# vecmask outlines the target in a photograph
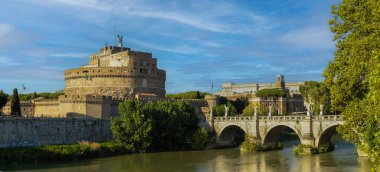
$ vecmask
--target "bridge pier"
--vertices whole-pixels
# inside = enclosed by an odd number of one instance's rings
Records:
[[[300,126],[303,126],[299,128],[301,129],[300,130],[301,138],[300,137],[301,144],[313,147],[317,146],[315,144],[315,139],[314,137],[312,128],[313,124],[312,118],[311,116],[307,116],[302,120],[300,120],[298,121]]]

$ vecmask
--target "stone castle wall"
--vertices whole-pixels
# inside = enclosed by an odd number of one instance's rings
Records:
[[[127,99],[128,98],[119,98],[103,96],[88,96],[80,97],[82,96],[72,97],[68,96],[64,95],[65,96],[60,96],[58,100],[54,100],[46,101],[47,100],[39,101],[34,101],[35,107],[33,117],[79,117],[94,118],[109,119],[113,116],[117,116],[118,112],[118,104]],[[198,99],[182,99],[184,101],[189,102],[192,107],[198,110],[202,107],[207,107],[207,101]],[[182,101],[181,99],[152,98],[141,98],[137,99],[144,102],[155,101]]]
[[[59,101],[55,100],[46,100],[42,101],[35,101],[34,104],[34,113],[33,117],[64,117],[60,112],[60,106]]]
[[[102,67],[100,68],[82,68],[67,70],[65,72],[65,94],[72,95],[82,95],[87,94],[104,95],[116,97],[134,97],[134,94],[141,92],[146,93],[155,94],[159,97],[165,97],[165,79],[166,73],[162,70],[151,71],[150,73],[140,73],[140,71],[136,72],[131,71],[127,68],[121,67]],[[86,79],[86,75],[92,77],[92,80]]]
[[[74,144],[80,141],[85,141],[100,142],[112,140],[112,135],[110,129],[110,120],[75,118],[20,118],[0,117],[0,147],[29,146],[36,146],[52,144]]]

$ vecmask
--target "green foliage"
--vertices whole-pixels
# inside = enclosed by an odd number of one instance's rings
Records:
[[[205,128],[203,127],[200,128],[194,133],[192,143],[192,148],[195,149],[203,149],[207,146],[208,140],[208,134]]]
[[[266,151],[282,149],[283,145],[282,143],[278,142],[275,144],[271,146],[262,145],[255,142],[253,137],[247,134],[245,135],[245,139],[244,141],[240,147],[240,151],[243,152],[251,152],[262,151]]]
[[[62,145],[52,145],[36,147],[28,147],[6,148],[0,148],[0,164],[23,163],[29,163],[61,161],[71,161],[80,159],[93,158],[103,157],[113,155],[128,153],[129,151],[124,147],[115,143],[109,142],[105,143],[92,143],[84,144]]]
[[[143,103],[139,101],[131,100],[126,100],[119,105],[119,116],[111,119],[111,129],[115,140],[125,146],[130,150],[134,152],[143,152],[149,150],[161,150],[180,149],[186,144],[187,140],[186,136],[193,133],[198,127],[197,125],[198,119],[195,115],[193,109],[188,102],[182,101],[162,101]]]
[[[225,106],[227,106],[229,108],[227,116],[235,116],[236,114],[236,110],[234,106],[229,102],[226,103],[228,104],[221,104],[214,107],[213,108],[213,115],[216,116],[225,116],[225,109],[226,111]]]
[[[282,90],[274,88],[275,89],[264,89],[257,91],[255,95],[258,97],[268,98],[271,97],[277,97],[275,98],[282,97],[286,97],[286,93]]]
[[[206,96],[204,95],[210,94],[206,92],[193,91],[189,91],[189,92],[180,93],[176,94],[168,94],[167,93],[166,98],[177,99],[202,99]]]
[[[11,114],[21,116],[21,112],[20,101],[17,89],[16,88],[13,90],[13,94],[11,100]]]
[[[256,143],[254,142],[252,137],[247,134],[245,134],[245,138],[240,147],[241,152],[254,152],[258,151],[258,147]]]
[[[242,114],[244,115],[242,116],[254,116],[255,110],[255,106],[256,108],[258,117],[259,116],[264,116],[268,114],[268,112],[267,108],[263,105],[259,103],[252,103],[250,104],[244,109]]]
[[[248,99],[237,99],[234,101],[229,101],[235,108],[236,109],[236,113],[241,114],[243,113],[243,111],[249,103]]]
[[[64,92],[62,91],[58,91],[56,92],[51,93],[47,92],[37,93],[36,92],[28,94],[20,94],[19,96],[21,101],[26,101],[40,97],[48,99],[57,99],[59,95],[64,95]]]
[[[330,89],[332,110],[337,112],[341,112],[345,119],[344,125],[338,129],[342,133],[344,138],[355,144],[361,149],[365,151],[375,162],[379,162],[380,142],[380,81],[380,28],[378,24],[380,23],[380,1],[376,0],[342,0],[338,6],[332,6],[333,19],[329,21],[331,31],[334,33],[334,40],[337,42],[334,60],[330,62],[324,73],[326,86],[328,85]]]
[[[2,91],[4,90],[0,90],[0,112],[2,108],[6,105],[8,96],[7,94]]]
[[[149,148],[152,143],[152,139],[149,134],[152,130],[153,126],[153,122],[151,118],[143,113],[142,109],[144,105],[138,101],[128,100],[119,104],[119,116],[111,120],[112,125],[111,126],[111,130],[113,134],[115,140],[119,143],[124,145],[128,149],[134,152],[143,152]]]
[[[318,153],[318,149],[316,148],[314,148],[310,145],[299,144],[298,146],[297,144],[297,146],[293,148],[292,152],[294,153],[292,154],[299,155],[309,155]]]
[[[255,110],[255,106],[252,104],[251,104],[247,106],[243,111],[242,115],[245,116],[254,116]]]
[[[220,97],[219,100],[219,106],[214,108],[214,112],[216,111],[217,116],[224,116],[225,109],[224,106],[230,107],[228,116],[233,116],[237,113],[238,114],[242,114],[246,106],[248,106],[249,102],[248,99],[239,99],[239,98],[233,101],[231,100],[229,100],[225,97]]]
[[[312,112],[317,115],[320,113],[320,105],[323,105],[323,113],[326,114],[331,114],[330,109],[330,96],[328,88],[324,83],[322,83],[315,81],[307,81],[302,85],[300,87],[300,91],[305,101],[311,105],[312,105]]]

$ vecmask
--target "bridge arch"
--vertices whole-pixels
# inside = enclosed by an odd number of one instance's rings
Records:
[[[219,130],[221,131],[218,137],[218,142],[219,144],[230,145],[237,145],[241,144],[244,140],[244,137],[246,133],[247,135],[247,131],[241,127],[237,125],[229,125]]]
[[[279,125],[275,125],[267,129],[267,131],[264,136],[262,142],[262,144],[267,146],[271,146],[275,145],[278,141],[281,134],[284,130],[285,128],[289,128],[294,131],[297,135],[301,143],[301,139],[300,134],[297,129],[293,126],[291,125],[281,124]]]
[[[338,124],[334,124],[325,128],[319,136],[317,142],[317,147],[320,148],[324,147],[325,148],[333,148],[333,143],[331,141],[333,134],[335,134],[337,132],[336,128],[340,125]]]

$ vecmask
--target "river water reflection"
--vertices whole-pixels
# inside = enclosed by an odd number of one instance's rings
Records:
[[[292,146],[287,146],[283,149],[278,151],[247,153],[240,153],[238,148],[201,151],[169,152],[137,154],[119,156],[71,163],[51,164],[44,164],[17,166],[12,166],[2,170],[18,170],[46,172],[52,171],[67,172],[104,171],[109,171],[116,172],[120,171],[137,172],[205,172],[209,171],[214,172],[245,172],[266,171],[270,172],[285,171],[303,171],[328,172],[367,171],[373,166],[367,158],[360,158],[356,157],[356,151],[353,145],[345,143],[338,143],[334,152],[310,156],[296,156],[291,153]]]

